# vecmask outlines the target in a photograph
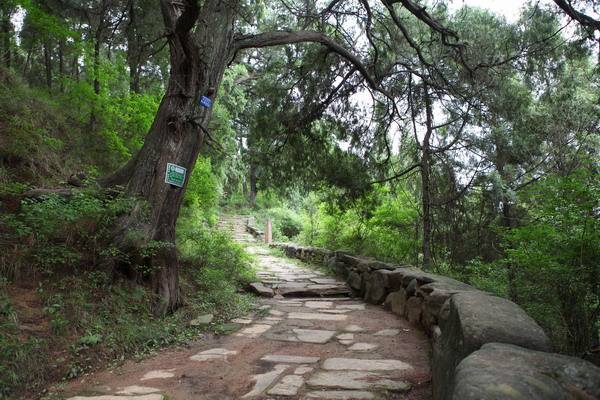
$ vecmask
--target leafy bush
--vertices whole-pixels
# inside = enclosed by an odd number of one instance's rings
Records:
[[[299,238],[304,243],[331,249],[344,249],[355,253],[374,257],[384,260],[398,262],[415,262],[419,246],[419,240],[415,238],[414,232],[419,216],[412,197],[404,192],[393,193],[385,188],[375,188],[371,193],[357,200],[343,208],[336,204],[331,204],[314,195],[307,198],[303,206],[303,223],[302,232]]]
[[[293,239],[300,234],[302,227],[302,221],[300,216],[294,211],[288,208],[280,207],[276,207],[258,211],[257,216],[257,223],[264,227],[268,218],[272,220],[273,238],[276,241],[285,241]]]
[[[103,244],[109,234],[115,218],[129,209],[131,201],[122,197],[110,198],[100,193],[85,190],[83,191],[74,191],[71,197],[63,197],[56,195],[49,195],[39,199],[23,201],[17,214],[0,214],[0,238],[5,246],[4,261],[5,269],[10,265],[28,265],[29,271],[19,271],[23,273],[36,271],[51,275],[57,268],[66,268],[71,271],[83,266],[92,269],[100,258]],[[14,275],[15,270],[4,270],[4,276]]]

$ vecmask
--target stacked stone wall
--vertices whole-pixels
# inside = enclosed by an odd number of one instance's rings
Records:
[[[548,338],[538,324],[518,305],[508,300],[477,289],[457,280],[423,271],[413,267],[382,262],[372,258],[356,256],[345,252],[286,244],[272,244],[287,255],[307,262],[326,265],[337,274],[344,277],[354,296],[363,298],[371,304],[380,304],[424,330],[431,337],[433,350],[432,360],[433,400],[518,399],[576,399],[581,398],[600,399],[600,368],[578,358],[552,354]],[[504,370],[512,362],[515,373]]]

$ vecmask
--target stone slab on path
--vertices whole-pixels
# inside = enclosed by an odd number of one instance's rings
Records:
[[[343,370],[366,371],[388,371],[399,370],[399,371],[412,369],[412,366],[399,360],[381,359],[367,359],[345,358],[329,358],[324,361],[323,365],[323,369],[328,370]]]
[[[332,388],[349,389],[383,389],[393,391],[410,391],[411,385],[404,381],[398,381],[390,379],[387,376],[372,372],[364,371],[319,371],[310,378],[307,383],[312,386]]]
[[[257,396],[261,394],[270,386],[277,380],[277,378],[290,366],[281,364],[283,365],[276,365],[273,370],[263,374],[254,375],[252,379],[256,382],[253,389],[241,398],[249,398]]]
[[[309,399],[344,400],[370,400],[375,399],[375,395],[371,392],[351,390],[334,390],[332,391],[328,390],[326,391],[313,391],[306,394],[304,398]]]
[[[68,398],[67,400],[163,400],[164,396],[160,394],[148,394],[146,395],[139,395],[123,396],[111,395],[89,396],[77,396]]]
[[[151,387],[147,387],[135,385],[131,385],[133,386],[128,386],[117,391],[116,394],[121,395],[141,395],[160,392],[160,389],[155,388]]]
[[[222,348],[216,348],[204,351],[190,357],[190,360],[195,361],[201,361],[199,362],[213,360],[217,359],[226,360],[228,356],[232,356],[237,354],[237,351],[229,350]]]
[[[288,314],[288,319],[300,319],[314,321],[318,320],[323,321],[343,321],[347,319],[347,315],[342,315],[318,313],[294,312]]]
[[[323,344],[328,342],[335,334],[335,331],[323,330],[317,330],[296,328],[293,331],[298,341],[309,343]]]
[[[250,289],[251,290],[257,294],[264,297],[272,297],[275,295],[272,289],[269,287],[261,283],[251,283],[248,285]]]
[[[295,363],[300,364],[310,364],[317,363],[320,359],[320,357],[297,356],[291,355],[267,355],[263,357],[262,356],[261,360],[270,362],[279,363],[287,363],[291,364]]]
[[[271,395],[288,396],[295,396],[304,383],[304,378],[299,375],[287,375],[282,378],[281,381],[271,388],[267,393]]]
[[[175,369],[169,369],[167,370],[156,370],[147,372],[140,380],[142,381],[154,379],[166,379],[174,377],[175,375],[174,373]]]

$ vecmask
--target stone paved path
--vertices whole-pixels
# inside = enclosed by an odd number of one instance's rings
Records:
[[[430,399],[429,344],[427,337],[403,320],[377,306],[368,305],[345,295],[345,284],[319,271],[270,253],[264,246],[250,243],[246,249],[257,257],[260,267],[258,274],[264,286],[275,289],[276,297],[262,299],[255,313],[233,321],[240,329],[228,336],[206,337],[185,349],[168,350],[139,363],[129,362],[115,370],[98,373],[71,384],[67,392],[80,395],[69,397],[73,400],[159,400],[167,398],[179,400],[196,399],[218,400],[237,399]],[[235,231],[244,223],[242,218],[232,218],[234,234],[239,240],[250,241]],[[321,290],[329,297],[294,297]]]

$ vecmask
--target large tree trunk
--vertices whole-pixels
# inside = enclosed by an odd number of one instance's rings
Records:
[[[116,234],[116,240],[122,249],[135,253],[152,242],[159,243],[154,254],[144,260],[152,270],[151,283],[157,296],[156,313],[161,314],[175,310],[181,303],[178,280],[178,260],[175,244],[175,226],[185,189],[165,184],[164,179],[167,163],[173,163],[187,168],[186,181],[191,174],[203,142],[204,134],[211,116],[211,109],[198,105],[198,96],[212,93],[219,85],[226,67],[230,60],[233,37],[234,8],[217,0],[206,0],[202,7],[194,33],[177,31],[169,37],[171,72],[166,92],[143,146],[133,162],[128,164],[126,172],[130,174],[125,195],[140,199],[130,213],[121,219]],[[176,14],[176,10],[162,10],[168,23],[170,14]]]

